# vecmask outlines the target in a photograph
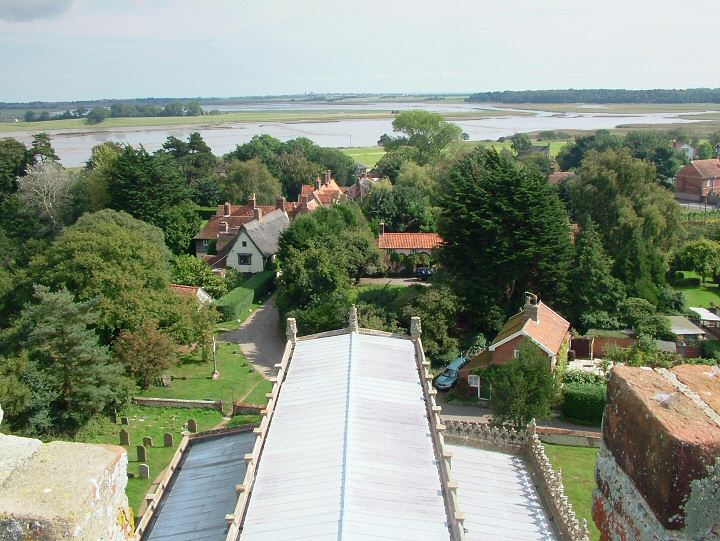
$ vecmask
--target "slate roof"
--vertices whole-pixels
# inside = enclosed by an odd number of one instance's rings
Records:
[[[243,225],[242,227],[253,242],[263,254],[264,256],[269,257],[277,253],[279,248],[278,243],[280,234],[289,226],[289,219],[285,212],[279,210],[275,210],[264,216],[260,221],[254,220]]]
[[[666,316],[670,323],[671,327],[671,332],[677,335],[704,335],[705,331],[698,327],[689,320],[683,316]]]
[[[439,247],[442,242],[442,238],[436,233],[385,233],[380,235],[378,245],[380,249],[425,249],[430,250]]]
[[[557,355],[571,324],[542,302],[539,302],[535,305],[526,305],[520,312],[509,318],[491,344],[491,348],[503,340],[517,333],[521,332]],[[535,319],[533,315],[536,306],[539,318]]]
[[[695,160],[690,164],[685,167],[696,169],[703,179],[720,177],[720,160],[716,159],[706,159],[702,160]]]
[[[181,463],[164,494],[152,520],[142,539],[146,541],[199,541],[224,539],[226,530],[225,515],[233,511],[237,497],[235,487],[244,478],[246,467],[244,455],[252,450],[256,438],[252,431],[225,434],[205,439],[191,440]]]

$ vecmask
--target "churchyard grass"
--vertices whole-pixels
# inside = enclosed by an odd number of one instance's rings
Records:
[[[144,497],[154,480],[169,464],[183,436],[183,427],[191,417],[197,421],[199,431],[211,430],[223,419],[219,411],[209,409],[161,408],[131,405],[119,415],[117,424],[107,417],[97,417],[85,426],[76,436],[75,440],[87,443],[98,443],[120,445],[120,429],[128,430],[130,445],[123,446],[128,452],[128,474],[134,474],[134,478],[129,478],[126,492],[130,505],[137,516]],[[149,479],[140,479],[136,447],[143,444],[143,439],[146,435],[153,439],[153,447],[146,448],[149,470]],[[164,435],[167,431],[173,435],[173,447],[164,447]],[[129,424],[123,426],[120,422],[120,415],[128,417]],[[236,423],[244,424],[239,417]]]
[[[571,503],[578,518],[587,520],[590,533],[590,539],[594,541],[599,540],[600,536],[591,516],[592,498],[592,493],[596,486],[594,474],[595,466],[598,454],[598,449],[594,448],[575,447],[551,444],[544,444],[546,453],[555,470],[562,470],[565,493]]]
[[[263,378],[245,358],[238,345],[225,342],[217,342],[217,365],[221,376],[214,381],[211,377],[213,370],[212,354],[209,352],[207,361],[203,361],[200,351],[182,356],[178,365],[164,372],[173,376],[172,385],[165,387],[154,386],[135,395],[142,397],[224,400],[226,413],[230,411],[233,400],[245,400],[245,395],[253,391],[252,396],[265,404],[264,394],[271,391],[271,383]]]
[[[701,284],[697,286],[678,285],[674,286],[676,290],[682,291],[685,297],[688,306],[701,307],[709,307],[712,305],[720,305],[720,285],[713,283],[709,277],[705,284]],[[699,278],[698,274],[688,271],[684,271],[686,278]]]

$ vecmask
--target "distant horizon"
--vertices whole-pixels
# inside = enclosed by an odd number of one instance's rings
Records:
[[[64,104],[76,104],[102,102],[118,102],[144,100],[164,101],[169,100],[175,101],[204,100],[265,100],[289,98],[301,98],[313,96],[342,98],[347,97],[421,97],[431,99],[436,96],[449,97],[469,96],[473,94],[495,92],[536,92],[559,91],[676,91],[709,90],[720,91],[720,87],[704,86],[696,87],[664,87],[648,88],[610,87],[536,88],[489,90],[434,92],[318,92],[265,94],[231,95],[224,96],[218,95],[190,96],[145,96],[119,97],[83,98],[70,99],[15,101],[0,101],[0,105]]]

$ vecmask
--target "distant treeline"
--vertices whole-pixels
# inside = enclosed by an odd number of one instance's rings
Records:
[[[57,114],[52,114],[47,111],[37,112],[33,110],[27,110],[24,115],[24,121],[31,122],[69,119],[86,117],[89,123],[99,123],[109,117],[117,118],[124,117],[151,117],[166,116],[170,117],[185,116],[197,116],[205,114],[198,100],[191,100],[187,102],[175,101],[163,105],[124,103],[118,102],[106,107],[98,106],[89,110],[83,106]]]
[[[466,102],[528,103],[720,103],[720,88],[697,88],[695,89],[662,89],[640,90],[614,89],[581,89],[547,90],[502,91],[475,93],[466,98]]]

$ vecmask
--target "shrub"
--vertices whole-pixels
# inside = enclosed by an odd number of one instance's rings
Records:
[[[275,284],[274,280],[276,274],[272,271],[264,271],[255,274],[247,280],[242,283],[242,288],[249,289],[254,292],[254,296],[252,302],[258,302],[268,293],[274,288]]]
[[[701,278],[697,277],[689,277],[691,278],[686,278],[683,285],[687,287],[700,287],[701,285]]]
[[[228,321],[238,319],[245,311],[251,307],[255,294],[254,290],[246,288],[244,285],[234,289],[216,301],[216,306],[221,313],[223,321]]]
[[[563,383],[566,384],[573,383],[596,384],[605,384],[605,378],[598,374],[582,370],[567,370],[563,377]]]
[[[672,279],[673,283],[678,284],[682,283],[685,279],[686,277],[684,272],[682,271],[677,271],[672,275]]]
[[[601,423],[605,406],[606,388],[606,384],[588,383],[566,383],[563,388],[562,412],[564,416],[575,421],[588,422],[598,425]]]

